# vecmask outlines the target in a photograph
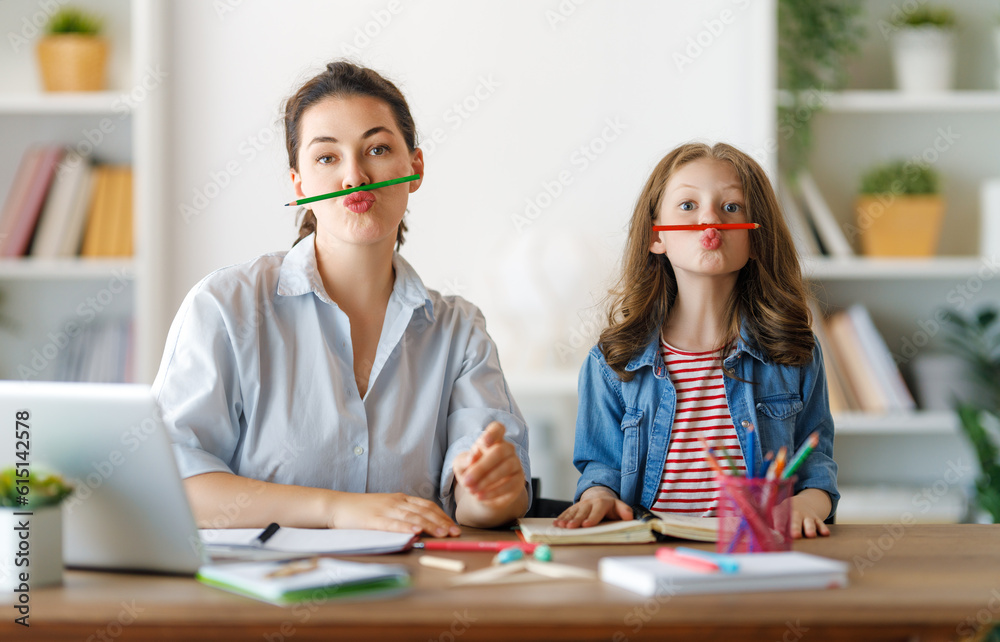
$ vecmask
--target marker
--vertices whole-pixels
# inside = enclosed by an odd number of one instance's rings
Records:
[[[819,440],[818,432],[813,432],[795,454],[791,462],[782,473],[781,478],[786,479],[792,476],[818,444]]]
[[[420,175],[416,174],[408,176],[389,180],[333,192],[316,196],[302,198],[288,203],[284,206],[294,206],[337,197],[342,196],[359,191],[368,191],[388,186],[416,180],[420,178]]]
[[[276,523],[270,523],[250,544],[256,547],[262,547],[281,527]]]
[[[739,562],[731,556],[723,554],[680,546],[673,549],[676,554],[703,559],[717,565],[721,572],[728,574],[739,572]]]
[[[522,543],[506,541],[480,541],[436,539],[430,539],[414,543],[413,548],[428,550],[469,552],[482,551],[498,552],[507,548],[515,547],[519,548],[525,553],[533,553],[538,545],[530,543]]]
[[[761,225],[757,223],[747,223],[743,224],[699,224],[677,225],[652,225],[653,231],[674,231],[697,230],[715,229],[720,230],[743,229],[757,229]]]
[[[712,573],[721,571],[720,567],[717,563],[701,558],[682,554],[669,547],[662,547],[656,550],[655,556],[658,561],[686,568],[703,573]]]

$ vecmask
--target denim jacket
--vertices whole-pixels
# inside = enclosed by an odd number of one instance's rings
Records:
[[[586,489],[599,484],[612,490],[626,503],[651,508],[660,487],[676,407],[676,393],[660,352],[658,331],[644,350],[627,365],[626,370],[633,373],[632,380],[624,383],[608,365],[598,345],[591,349],[578,377],[579,402],[573,463],[582,474],[576,488],[575,502]],[[790,456],[813,431],[819,431],[819,444],[796,472],[795,494],[808,487],[826,490],[832,501],[831,515],[835,513],[839,497],[836,480],[837,466],[832,458],[834,430],[821,351],[817,340],[810,364],[799,367],[775,365],[760,350],[740,338],[735,352],[724,360],[724,382],[727,403],[745,459],[753,456],[754,470],[760,470],[764,453],[786,446]],[[755,425],[758,437],[754,453],[748,453],[747,426]]]

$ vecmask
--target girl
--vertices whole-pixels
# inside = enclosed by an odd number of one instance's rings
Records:
[[[581,369],[574,464],[581,472],[574,505],[562,513],[554,524],[565,527],[593,526],[603,519],[632,519],[632,504],[653,510],[711,517],[717,511],[719,490],[700,444],[702,438],[744,470],[747,457],[760,471],[763,451],[796,450],[814,430],[819,432],[819,445],[798,472],[791,509],[795,537],[830,534],[824,522],[835,511],[838,495],[832,449],[834,427],[829,409],[822,355],[810,329],[806,295],[795,250],[766,174],[751,157],[728,145],[683,144],[661,160],[646,183],[632,216],[622,275],[613,294],[609,323]],[[652,225],[758,223],[758,229],[653,232]],[[759,446],[748,453],[748,429],[756,428]]]
[[[191,290],[175,318],[154,386],[196,519],[202,527],[261,527],[276,521],[283,526],[380,529],[443,536],[460,534],[456,523],[489,528],[523,515],[529,503],[526,480],[530,478],[525,424],[508,390],[480,311],[467,301],[426,289],[412,267],[393,250],[402,244],[408,195],[421,187],[419,180],[311,203],[293,248],[212,273]],[[304,84],[286,103],[284,117],[291,183],[298,198],[424,173],[424,162],[407,102],[395,86],[372,70],[338,61]]]

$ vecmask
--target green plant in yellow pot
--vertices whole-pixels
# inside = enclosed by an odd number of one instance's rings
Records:
[[[107,41],[99,35],[103,25],[99,18],[72,7],[65,7],[54,14],[46,27],[46,35],[38,41],[37,54],[45,91],[100,91],[105,89],[106,70],[109,47]]]
[[[910,161],[898,160],[875,166],[862,176],[859,196],[856,203],[856,234],[860,236],[862,253],[869,256],[932,256],[936,251],[946,205],[940,194],[940,176],[930,166]]]

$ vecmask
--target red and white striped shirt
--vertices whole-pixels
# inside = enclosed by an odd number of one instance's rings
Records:
[[[716,516],[719,500],[719,486],[715,479],[715,471],[708,465],[701,442],[702,438],[711,446],[721,465],[726,466],[725,459],[727,455],[741,473],[746,473],[740,445],[726,400],[720,350],[696,353],[681,351],[662,341],[661,350],[666,367],[677,394],[676,411],[658,496],[652,508],[654,512],[679,513],[705,517]]]

